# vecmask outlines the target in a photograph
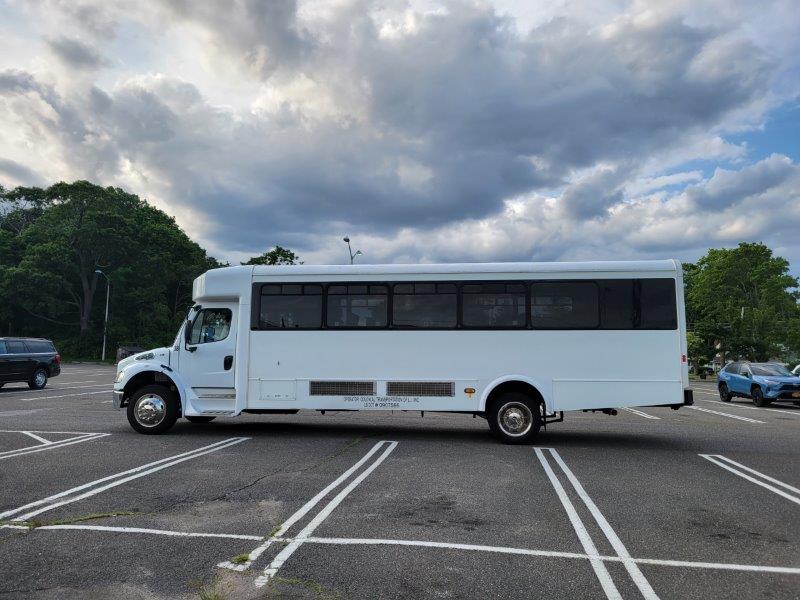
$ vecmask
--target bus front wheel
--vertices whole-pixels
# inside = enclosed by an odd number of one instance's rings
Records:
[[[520,392],[508,392],[493,400],[487,411],[487,420],[491,431],[498,439],[507,444],[524,444],[532,442],[538,434],[541,424],[541,410],[539,404],[530,397]]]
[[[158,384],[143,386],[133,393],[127,404],[127,418],[133,429],[142,434],[161,434],[170,429],[176,422],[179,412],[179,400],[176,394],[167,387]]]

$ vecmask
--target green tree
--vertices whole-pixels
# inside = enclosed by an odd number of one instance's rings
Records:
[[[295,252],[277,245],[275,247],[258,256],[252,257],[246,262],[240,264],[245,265],[289,265],[302,264]]]
[[[163,344],[170,340],[191,299],[191,283],[198,274],[220,265],[185,234],[170,217],[138,197],[118,188],[104,188],[85,181],[58,183],[46,189],[22,188],[2,192],[1,199],[5,208],[0,217],[0,293],[6,301],[1,316],[13,334],[42,335],[60,340],[68,354],[86,356],[94,354],[102,328],[105,286],[95,269],[102,269],[111,279],[111,317],[109,321],[109,340],[112,348],[115,343],[130,343],[149,346]]]
[[[800,340],[792,339],[792,332],[798,330],[800,318],[798,306],[798,280],[789,274],[789,264],[784,258],[773,256],[772,250],[762,243],[740,243],[736,249],[712,249],[695,264],[685,264],[684,269],[687,322],[696,339],[693,344],[695,352],[714,354],[719,351],[727,358],[741,358],[755,360],[765,360],[784,353]]]

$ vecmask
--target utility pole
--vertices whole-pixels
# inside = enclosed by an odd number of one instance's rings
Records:
[[[351,248],[350,242],[350,238],[346,236],[342,240],[347,243],[350,260],[350,265],[354,264],[354,260],[356,256],[363,255],[362,250],[357,250],[354,254]]]
[[[101,275],[106,278],[107,284],[107,288],[105,308],[105,315],[103,335],[103,339],[101,360],[105,362],[106,352],[107,330],[109,308],[110,286],[110,280],[106,274],[100,269],[96,269],[94,273]]]

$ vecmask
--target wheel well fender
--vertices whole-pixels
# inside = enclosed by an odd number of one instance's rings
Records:
[[[549,402],[542,392],[545,388],[540,382],[528,377],[516,375],[512,375],[499,378],[493,381],[485,388],[480,401],[480,411],[484,412],[489,404],[495,399],[504,393],[513,392],[519,392],[527,395],[544,404],[547,411],[552,413],[552,402]]]
[[[182,405],[181,392],[174,380],[165,373],[160,371],[145,370],[138,373],[131,377],[124,386],[123,405],[126,404],[131,395],[138,389],[146,385],[156,384],[157,385],[163,385],[171,389],[177,396],[180,404]]]

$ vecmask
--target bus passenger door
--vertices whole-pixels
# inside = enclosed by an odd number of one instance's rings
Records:
[[[201,399],[210,401],[201,403],[203,407],[212,410],[224,410],[228,407],[232,408],[235,402],[235,367],[236,329],[238,305],[226,304],[217,306],[204,304],[203,308],[197,312],[189,328],[180,362],[180,370],[188,384]]]

